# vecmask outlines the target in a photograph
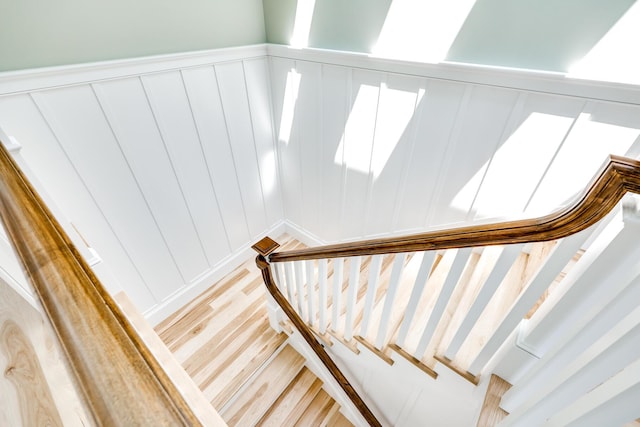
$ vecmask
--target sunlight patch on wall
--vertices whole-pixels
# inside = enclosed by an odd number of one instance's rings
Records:
[[[297,0],[296,17],[295,15],[294,28],[290,42],[290,46],[296,48],[304,48],[308,46],[308,41],[313,14],[315,6],[315,0]]]
[[[348,168],[366,174],[372,173],[375,180],[383,170],[395,148],[402,137],[415,111],[416,105],[424,97],[425,90],[421,89],[417,92],[399,90],[390,88],[383,82],[380,87],[368,85],[361,85],[351,112],[347,121],[344,132],[334,158],[336,164],[344,165]]]
[[[372,55],[381,57],[422,62],[438,63],[444,60],[451,46],[474,4],[476,0],[456,0],[447,2],[436,0],[394,0],[391,5],[376,45],[372,48]]]
[[[606,160],[609,154],[624,155],[640,134],[640,130],[611,124],[594,121],[590,114],[582,113],[577,121],[526,209],[527,215],[531,214],[535,216],[548,213],[573,200],[577,193],[581,192]]]
[[[260,170],[262,174],[261,179],[262,179],[264,196],[272,194],[276,188],[277,178],[276,167],[276,163],[275,152],[272,150],[262,156]]]
[[[637,45],[640,40],[640,2],[636,2],[627,12],[592,49],[587,55],[569,69],[567,76],[576,78],[597,80],[633,84],[640,84],[640,50]]]
[[[301,76],[296,70],[292,68],[287,75],[286,84],[282,104],[283,106],[278,135],[278,141],[287,145],[289,142],[293,123],[296,104],[297,102]]]
[[[335,163],[341,165],[346,165],[347,168],[367,174],[369,173],[372,145],[373,147],[374,127],[376,116],[379,92],[379,87],[364,84],[359,87],[357,95],[351,111],[347,120],[343,134],[334,158]]]
[[[425,93],[424,89],[420,89],[418,93],[388,88],[383,82],[381,89],[376,124],[375,136],[371,164],[371,170],[375,180],[383,170],[397,145],[400,141],[410,121],[413,116],[417,105],[421,100]]]
[[[510,216],[522,213],[530,197],[543,175],[546,169],[570,128],[574,118],[533,112],[528,117],[497,151],[494,155],[472,209],[480,217]]]

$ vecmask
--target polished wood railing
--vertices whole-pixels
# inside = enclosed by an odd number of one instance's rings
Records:
[[[269,262],[277,262],[370,255],[424,251],[545,241],[559,239],[579,232],[596,223],[615,207],[626,192],[640,193],[640,161],[623,157],[611,155],[599,173],[573,205],[562,210],[539,218],[446,229],[400,237],[377,239],[314,247],[312,248],[272,253],[269,257]]]
[[[271,239],[267,237],[251,247],[259,253],[256,260],[257,266],[261,271],[263,279],[268,291],[276,302],[282,309],[294,326],[321,361],[349,398],[367,422],[374,427],[382,425],[375,416],[347,379],[318,341],[315,336],[278,288],[273,277],[270,266],[266,259],[268,255],[280,245]]]
[[[402,342],[414,315],[426,278],[435,266],[435,251],[441,250],[502,245],[511,245],[497,262],[502,272],[492,279],[496,288],[520,252],[523,244],[558,240],[578,233],[597,223],[613,210],[626,192],[640,193],[640,161],[611,155],[598,174],[570,207],[543,217],[441,230],[401,237],[370,240],[279,252],[277,243],[267,237],[253,246],[259,254],[257,262],[268,290],[299,332],[320,358],[361,412],[370,423],[378,423],[362,400],[337,368],[315,337],[312,327],[318,313],[320,326],[314,333],[324,334],[327,322],[326,307],[320,307],[320,312],[315,314],[313,288],[316,282],[320,290],[319,304],[327,302],[327,292],[322,289],[327,286],[329,275],[334,274],[333,306],[334,316],[331,328],[336,328],[338,323],[346,323],[343,340],[349,342],[355,337],[361,343],[368,344],[363,337],[353,335],[353,315],[358,287],[361,257],[372,256],[369,267],[370,279],[377,281],[380,270],[381,255],[395,254],[389,288],[393,293],[385,301],[380,324],[387,327],[406,254],[422,252],[424,256],[405,314],[398,338]],[[462,343],[493,293],[488,290],[483,298],[474,302],[474,315],[465,320],[465,331],[455,335]],[[361,329],[366,331],[376,286],[368,286]],[[428,367],[421,365],[420,360],[433,328],[427,326],[416,351],[415,361],[425,372]],[[588,234],[581,233],[581,238],[571,242],[561,252],[570,259]],[[369,346],[383,357],[382,351],[389,334],[381,327],[382,332],[377,335],[376,343]],[[345,307],[348,318],[337,321],[341,304],[342,283],[348,283]],[[349,267],[353,276],[343,282],[343,264],[349,256],[354,265]],[[463,269],[459,268],[448,287],[449,296]],[[447,298],[440,295],[438,303],[441,312],[446,305]],[[530,310],[532,304],[520,303],[517,310]],[[522,316],[510,315],[508,323],[517,323]],[[328,274],[327,259],[333,259],[333,272]],[[567,263],[558,261],[549,270],[562,267]],[[538,297],[533,290],[523,301]],[[303,303],[305,282],[308,309]],[[465,256],[461,252],[460,261],[460,268],[464,265]],[[272,273],[272,268],[280,279],[277,284]],[[285,263],[292,269],[287,272],[282,267]],[[478,378],[465,371],[469,375],[476,384]],[[471,254],[470,249],[461,250],[467,255]],[[293,272],[292,264],[301,268]],[[299,261],[305,261],[306,265],[301,266]],[[316,269],[318,280],[314,281]],[[391,348],[403,349],[397,345]]]
[[[203,425],[117,305],[98,280],[56,220],[15,163],[0,140],[0,217],[22,265],[58,338],[85,402],[97,425],[122,426],[154,426]]]

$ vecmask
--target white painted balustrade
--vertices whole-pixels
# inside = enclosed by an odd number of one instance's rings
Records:
[[[640,222],[634,208],[626,207],[624,217],[619,209],[591,228],[558,241],[490,247],[460,249],[274,263],[275,276],[279,287],[304,320],[320,335],[330,332],[336,338],[355,347],[357,339],[389,359],[395,347],[399,355],[432,369],[445,369],[435,358],[470,379],[489,373],[513,352],[525,352],[532,362],[517,373],[505,375],[514,385],[502,398],[502,408],[511,413],[500,425],[599,425],[591,420],[603,420],[616,412],[615,419],[628,421],[640,417],[640,413],[628,409],[626,404],[640,394],[639,378],[627,379],[620,372],[636,373],[640,357],[640,312],[638,306],[640,299]],[[516,330],[522,331],[517,341],[511,338]],[[489,330],[479,330],[478,324],[491,326]]]

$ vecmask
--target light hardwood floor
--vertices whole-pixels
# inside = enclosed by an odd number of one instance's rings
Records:
[[[229,425],[295,426],[351,425],[339,411],[339,405],[322,389],[322,383],[304,364],[304,359],[286,341],[288,335],[276,333],[270,328],[267,315],[265,291],[261,274],[252,259],[243,264],[157,326],[155,330],[215,408]],[[282,235],[278,240],[285,250],[301,247],[301,243]]]

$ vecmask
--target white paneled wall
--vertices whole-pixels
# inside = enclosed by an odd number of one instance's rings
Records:
[[[533,215],[560,205],[586,184],[608,153],[639,155],[640,113],[635,89],[564,81],[560,78],[441,65],[418,66],[339,53],[299,50],[270,46],[245,47],[0,75],[0,125],[23,144],[22,156],[61,211],[100,255],[139,309],[156,322],[210,284],[226,267],[251,254],[247,247],[286,219],[320,241],[330,242],[393,233],[413,232],[495,216]]]
[[[392,233],[415,232],[489,218],[540,215],[563,205],[585,187],[609,154],[637,155],[640,142],[640,108],[637,104],[616,102],[615,92],[609,100],[547,93],[538,81],[522,78],[520,87],[507,77],[510,87],[480,83],[491,72],[467,69],[468,81],[447,79],[438,65],[418,70],[414,65],[401,65],[354,56],[273,47],[270,59],[274,118],[283,179],[285,217],[321,241],[332,242]],[[567,82],[565,92],[577,91]],[[584,83],[585,93],[590,93],[591,84]]]
[[[23,145],[22,154],[39,180],[67,217],[102,257],[120,284],[140,309],[157,321],[209,285],[227,261],[249,256],[248,246],[282,221],[282,212],[277,155],[274,144],[267,58],[263,55],[255,57],[255,49],[241,50],[230,60],[228,50],[184,59],[184,68],[172,58],[160,58],[150,66],[131,72],[140,63],[128,61],[108,65],[98,78],[91,78],[98,72],[91,66],[63,85],[34,83],[29,89],[0,95],[0,126]]]

